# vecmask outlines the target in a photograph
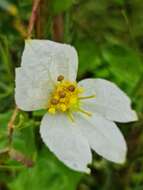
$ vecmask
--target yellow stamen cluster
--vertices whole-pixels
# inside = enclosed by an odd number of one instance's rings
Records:
[[[76,82],[73,82],[65,81],[63,77],[61,76],[60,75],[57,79],[57,84],[54,91],[51,95],[51,99],[49,100],[48,107],[48,112],[55,115],[56,111],[62,112],[71,111],[76,111],[79,107],[79,96],[83,91],[84,90],[80,87],[78,87]]]

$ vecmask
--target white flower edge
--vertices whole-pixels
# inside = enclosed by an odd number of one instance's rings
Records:
[[[122,164],[124,163],[126,159],[127,147],[125,140],[122,134],[119,129],[114,122],[108,120],[103,117],[97,113],[92,114],[92,116],[91,117],[85,116],[81,114],[77,113],[75,117],[76,125],[80,130],[84,136],[88,141],[90,147],[98,154],[104,158],[108,160],[117,163]]]
[[[91,155],[90,148],[103,157],[107,159],[116,163],[120,163],[121,164],[125,162],[126,155],[127,149],[126,143],[120,131],[117,127],[116,124],[103,118],[101,115],[95,114],[91,117],[85,117],[81,114],[74,114],[75,118],[75,122],[71,122],[67,117],[66,114],[56,114],[56,118],[52,115],[46,114],[43,119],[41,123],[40,132],[42,138],[44,142],[57,157],[64,163],[69,167],[74,170],[82,172],[89,172],[87,165],[91,163]]]
[[[113,121],[124,123],[138,120],[137,114],[136,113],[131,107],[131,101],[129,97],[118,87],[113,83],[104,79],[96,78],[98,79],[85,79],[79,82],[78,85],[84,88],[85,88],[84,96],[94,95],[97,96],[93,99],[91,99],[84,101],[84,106],[83,104],[84,109],[85,109],[94,113],[98,113],[100,114],[107,119]]]
[[[16,78],[15,97],[16,105],[21,109],[25,111],[32,111],[42,109],[46,109],[47,105],[47,102],[52,91],[54,87],[49,77],[48,76],[48,71],[43,69],[42,67],[18,67],[20,68],[16,68]]]
[[[55,118],[53,115],[47,114],[46,114],[42,120],[40,128],[40,133],[43,140],[45,144],[49,147],[51,151],[55,153],[56,156],[65,164],[72,169],[77,171],[89,173],[89,168],[87,168],[87,164],[91,163],[92,159],[92,157],[89,145],[87,140],[82,135],[76,126],[74,126],[74,123],[69,120],[68,119],[65,114],[57,114]]]
[[[78,67],[78,57],[77,52],[73,46],[66,44],[59,43],[48,40],[37,40],[33,39],[35,40],[27,40],[25,41],[25,45],[22,57],[22,61],[21,66],[25,67],[32,66],[36,67],[37,66],[41,65],[46,68],[45,69],[49,70],[49,74],[51,74],[51,79],[56,80],[58,75],[62,75],[64,76],[66,80],[75,81],[76,79]]]

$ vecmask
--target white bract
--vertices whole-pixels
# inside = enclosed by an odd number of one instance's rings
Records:
[[[87,166],[92,160],[91,149],[106,159],[118,163],[122,163],[125,161],[127,148],[125,140],[120,131],[114,122],[128,122],[137,120],[137,115],[131,108],[131,102],[128,96],[113,83],[103,79],[85,79],[77,83],[76,78],[78,66],[78,58],[76,50],[72,46],[58,43],[46,40],[27,40],[22,57],[22,63],[20,68],[16,68],[16,82],[15,97],[17,106],[24,111],[30,111],[42,109],[47,110],[41,122],[40,131],[41,136],[44,142],[55,155],[70,168],[77,171],[88,172],[89,170]]]

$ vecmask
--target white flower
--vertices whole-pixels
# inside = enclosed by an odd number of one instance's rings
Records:
[[[131,108],[131,102],[128,96],[113,83],[103,79],[86,79],[76,83],[76,78],[78,66],[78,58],[76,50],[69,45],[54,42],[46,40],[28,40],[26,42],[24,51],[22,57],[22,63],[20,68],[16,68],[16,84],[15,95],[16,103],[21,110],[30,111],[41,109],[45,109],[47,111],[42,120],[40,128],[40,133],[44,142],[57,157],[69,167],[75,170],[85,172],[89,171],[87,164],[91,163],[92,159],[91,149],[95,150],[98,154],[111,161],[118,163],[123,163],[125,160],[127,148],[125,140],[120,131],[114,122],[128,122],[137,120],[137,115]]]

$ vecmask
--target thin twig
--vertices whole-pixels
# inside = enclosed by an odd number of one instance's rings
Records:
[[[10,119],[8,123],[8,148],[1,152],[0,153],[8,153],[11,158],[20,162],[27,167],[32,167],[33,165],[33,161],[21,153],[13,149],[12,148],[11,146],[12,142],[14,129],[15,123],[16,118],[19,111],[18,107],[16,106]],[[27,38],[29,38],[31,37],[34,26],[35,25],[37,20],[35,19],[39,19],[40,15],[37,14],[40,14],[40,7],[39,7],[42,0],[34,0],[33,3],[32,11],[31,16],[29,20],[28,32],[27,33]],[[38,22],[38,24],[38,29],[40,26]],[[1,167],[8,167],[6,166],[0,166]],[[22,26],[20,21],[20,25],[18,26]],[[40,33],[40,31],[37,32]]]
[[[30,38],[31,37],[35,22],[36,22],[36,19],[38,15],[38,12],[39,6],[41,2],[41,0],[34,0],[33,3],[32,11],[31,16],[29,20],[28,32],[28,36],[26,37]]]
[[[62,42],[63,40],[64,27],[63,16],[61,13],[60,15],[58,15],[54,16],[53,21],[53,40],[58,42]]]
[[[43,38],[43,25],[44,27],[43,18],[44,20],[43,16],[44,12],[43,10],[45,5],[45,1],[43,0],[41,0],[41,4],[40,2],[39,7],[37,11],[37,17],[35,21],[35,37],[39,39]]]
[[[42,0],[34,0],[33,3],[32,11],[31,16],[29,20],[28,33],[28,38],[30,38],[32,34],[33,28],[37,17],[37,13],[40,3]],[[17,106],[16,106],[14,110],[11,118],[8,124],[8,133],[9,141],[9,145],[11,145],[13,133],[14,128],[14,124],[17,114],[19,110]]]
[[[8,123],[8,135],[9,141],[9,145],[11,145],[13,133],[14,127],[14,123],[16,119],[16,117],[19,111],[18,107],[16,106],[11,117],[9,122]]]
[[[24,165],[28,168],[35,166],[34,165],[33,159],[32,161],[29,157],[28,159],[27,156],[26,156],[22,153],[14,149],[11,149],[9,152],[9,154],[10,158],[17,161],[18,162],[19,162]]]

